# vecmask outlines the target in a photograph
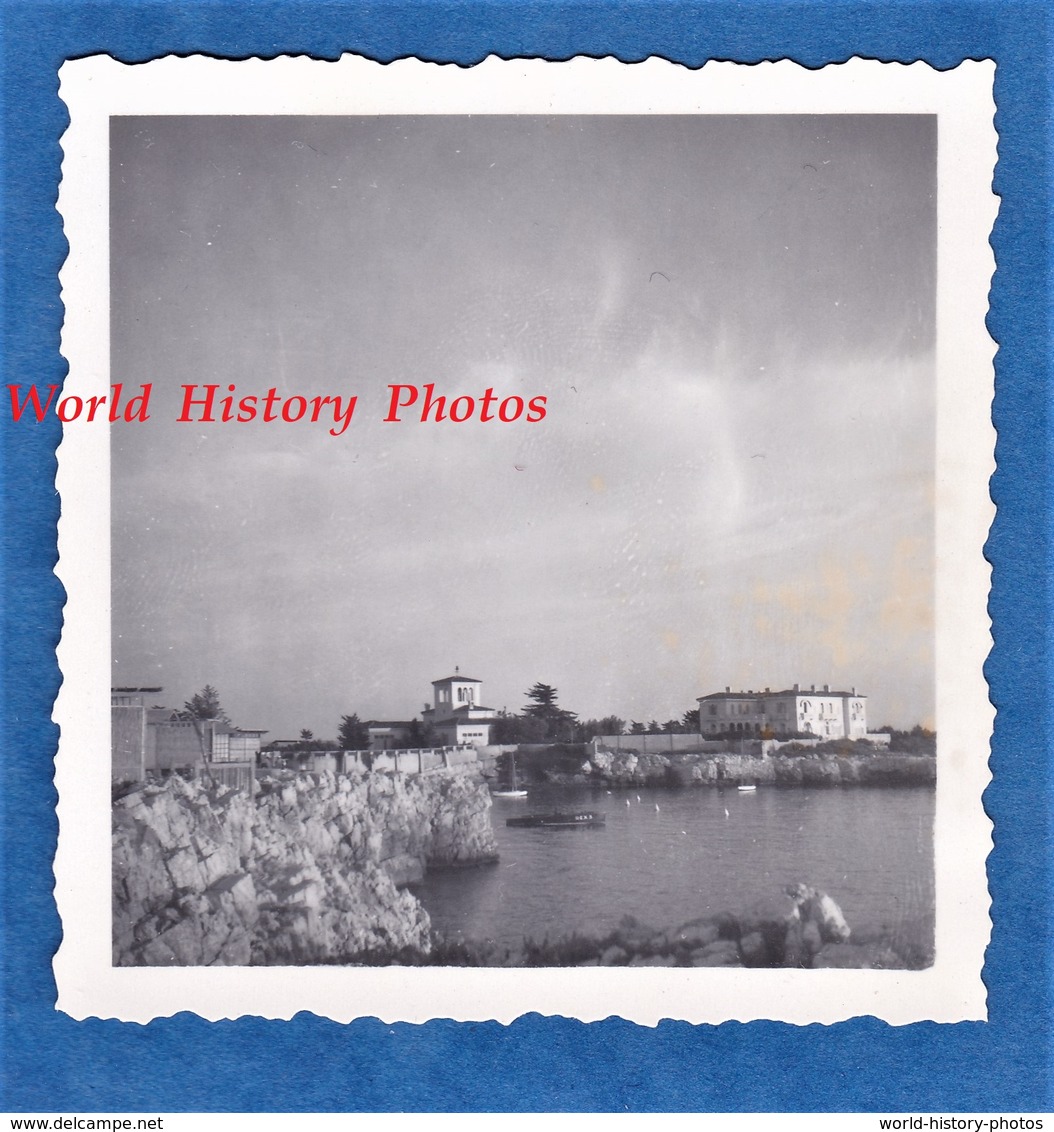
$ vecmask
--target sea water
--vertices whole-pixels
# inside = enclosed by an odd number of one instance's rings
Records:
[[[923,944],[932,943],[934,895],[933,830],[935,791],[926,787],[783,789],[761,786],[754,792],[708,788],[653,788],[625,790],[570,786],[534,788],[527,800],[494,799],[492,817],[501,862],[491,867],[432,873],[415,891],[427,909],[436,930],[451,939],[472,938],[514,948],[526,938],[555,940],[575,932],[600,936],[615,928],[625,915],[657,928],[672,928],[698,917],[743,909],[756,898],[771,897],[790,884],[806,882],[833,896],[851,927],[876,929]],[[598,828],[521,828],[505,826],[507,817],[555,810],[603,810],[607,824]]]

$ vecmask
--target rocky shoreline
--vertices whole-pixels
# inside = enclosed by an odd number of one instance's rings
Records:
[[[702,752],[641,753],[631,749],[591,751],[576,772],[547,772],[549,781],[579,784],[595,783],[615,787],[662,785],[722,787],[749,784],[783,787],[890,786],[920,785],[931,786],[936,783],[936,758],[923,755],[877,753],[868,755],[819,753],[750,755]]]
[[[461,772],[411,776],[363,772],[350,775],[277,773],[261,780],[256,794],[174,776],[161,783],[140,785],[115,797],[113,805],[113,961],[115,966],[323,964],[510,967],[648,966],[918,969],[932,964],[932,927],[917,931],[851,929],[829,895],[801,883],[741,910],[690,920],[673,930],[650,928],[627,915],[615,931],[600,935],[526,941],[512,950],[484,941],[442,939],[433,932],[426,909],[404,885],[420,879],[427,868],[459,868],[497,860],[487,789],[477,776]]]
[[[376,950],[430,952],[432,940],[428,913],[402,885],[421,878],[427,868],[483,864],[497,860],[487,788],[474,776],[455,772],[409,776],[364,772],[338,775],[280,772],[262,779],[254,799],[242,791],[173,776],[159,784],[143,784],[115,798],[113,805],[113,961],[116,966],[301,964],[326,962],[336,956]]]
[[[887,927],[850,929],[837,905],[828,894],[801,883],[741,910],[694,919],[671,930],[656,930],[627,915],[614,931],[596,936],[578,934],[555,940],[527,940],[518,948],[501,948],[478,939],[446,940],[436,936],[428,953],[409,949],[393,955],[375,953],[346,957],[341,962],[360,965],[459,966],[521,968],[530,967],[688,967],[837,969],[917,970],[933,965],[932,925],[916,925],[896,931]]]

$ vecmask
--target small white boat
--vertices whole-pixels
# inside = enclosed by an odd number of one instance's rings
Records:
[[[492,797],[510,799],[525,799],[528,795],[527,789],[520,788],[517,779],[514,752],[510,752],[510,780],[508,784],[491,790]]]
[[[757,784],[739,784],[737,788],[739,792],[755,792],[757,789]]]

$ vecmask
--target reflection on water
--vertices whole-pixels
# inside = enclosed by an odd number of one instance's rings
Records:
[[[494,867],[432,874],[415,891],[429,912],[435,929],[450,937],[464,936],[514,947],[526,937],[555,939],[573,932],[604,934],[627,914],[655,927],[672,927],[699,916],[740,909],[757,897],[770,896],[787,884],[804,881],[833,895],[853,928],[887,926],[894,934],[923,932],[931,939],[934,898],[933,853],[934,790],[925,788],[841,789],[758,789],[755,793],[710,789],[649,789],[639,792],[565,786],[537,788],[526,801],[495,799],[492,816],[501,858]],[[608,819],[602,828],[542,829],[506,827],[506,817],[555,809],[603,809]]]

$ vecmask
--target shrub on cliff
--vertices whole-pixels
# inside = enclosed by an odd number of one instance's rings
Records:
[[[885,733],[890,735],[889,751],[898,753],[931,756],[935,756],[937,736],[936,732],[917,725],[909,731],[898,730],[886,725],[878,729],[878,733]]]
[[[544,782],[552,775],[572,775],[580,773],[583,764],[588,758],[589,753],[585,744],[568,743],[566,744],[551,744],[544,747],[518,748],[516,755],[517,771],[520,777],[532,782]]]
[[[816,754],[832,754],[843,757],[851,755],[871,756],[877,753],[882,749],[866,739],[856,739],[840,738],[816,744],[812,749]]]

